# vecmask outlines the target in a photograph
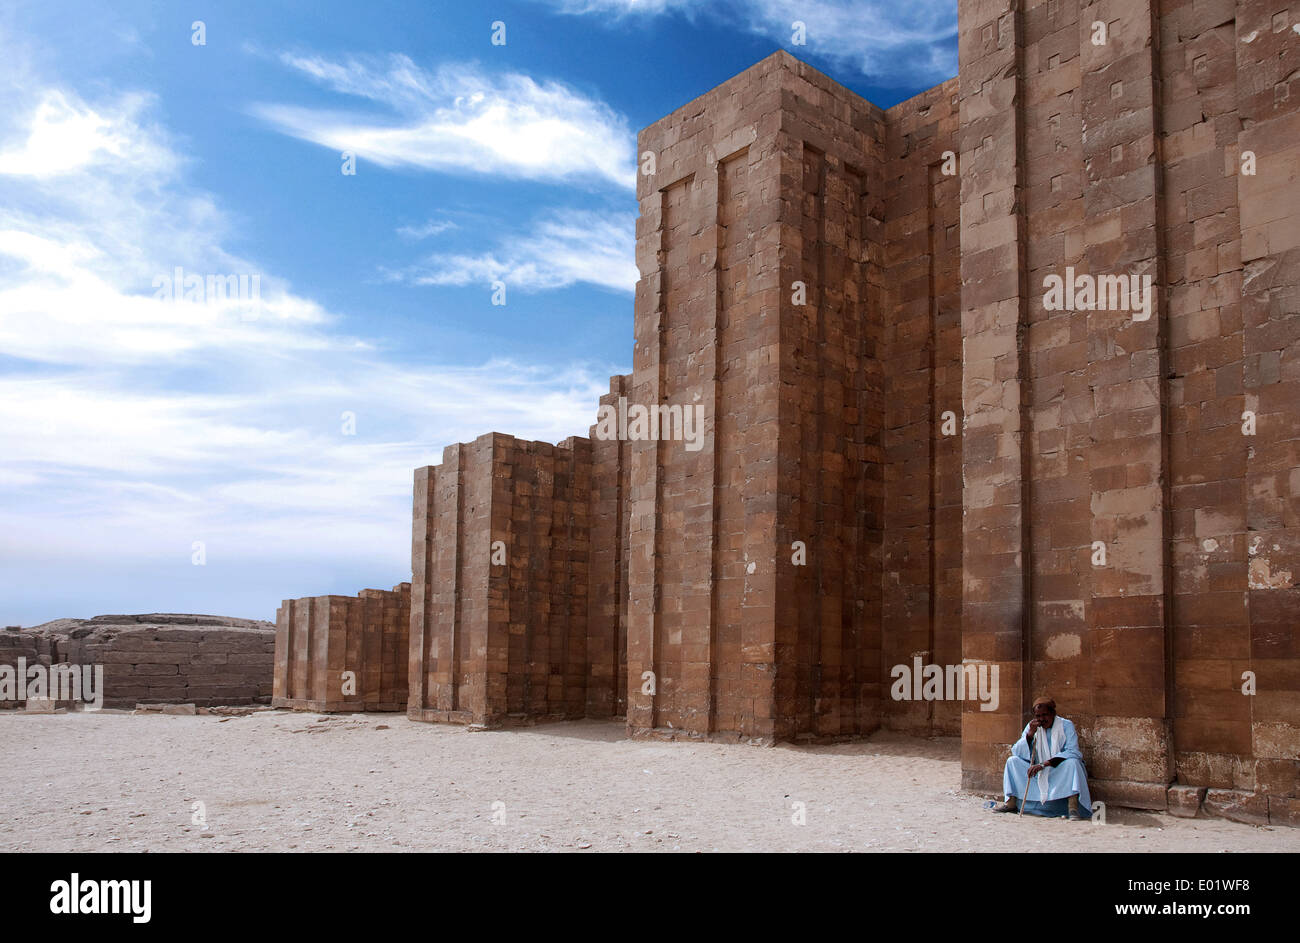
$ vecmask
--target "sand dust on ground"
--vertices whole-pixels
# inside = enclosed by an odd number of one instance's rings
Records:
[[[828,746],[756,746],[626,739],[621,723],[582,721],[488,732],[408,721],[404,715],[332,715],[269,711],[240,717],[139,715],[82,712],[48,715],[0,714],[0,851],[754,851],[1126,851],[1181,852],[1297,851],[1300,831],[1114,809],[1105,825],[988,813],[982,796],[961,793],[958,740],[918,740],[882,733],[864,741]]]

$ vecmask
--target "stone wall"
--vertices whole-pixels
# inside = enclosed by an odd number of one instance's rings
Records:
[[[489,433],[470,444],[447,447],[442,464],[415,470],[412,601],[409,658],[411,685],[407,712],[412,719],[492,725],[538,717],[561,718],[586,716],[588,693],[588,553],[592,460],[591,442],[577,436],[557,445]]]
[[[773,59],[783,89],[777,147],[790,192],[782,199],[776,237],[782,288],[778,293],[776,471],[776,605],[762,631],[775,639],[776,692],[772,703],[754,702],[753,717],[774,716],[773,735],[777,740],[861,735],[879,726],[881,709],[881,536],[883,531],[886,389],[884,362],[887,269],[884,254],[886,127],[883,111],[791,56]],[[743,562],[719,543],[719,561],[738,573]],[[799,281],[807,287],[802,305],[793,295]],[[740,717],[740,733],[751,724],[749,717]],[[797,563],[800,544],[807,556]],[[745,269],[738,258],[731,269]]]
[[[587,711],[590,717],[626,717],[628,684],[627,649],[629,515],[628,510],[630,465],[626,458],[628,445],[621,437],[600,438],[594,425],[591,430],[591,462],[589,583]],[[609,393],[601,397],[599,406],[614,410],[643,400],[634,393],[631,375],[611,377]]]
[[[44,635],[29,631],[23,631],[21,626],[11,626],[0,632],[0,665],[12,666],[16,673],[18,669],[33,665],[48,667],[58,659],[57,643]],[[0,698],[0,709],[12,709],[24,707],[24,703],[18,700]]]
[[[965,782],[991,789],[1033,694],[1049,689],[1079,727],[1099,795],[1125,804],[1167,808],[1169,783],[1242,793],[1206,800],[1253,810],[1257,820],[1295,820],[1300,718],[1294,641],[1300,549],[1296,510],[1298,416],[1296,258],[1300,221],[1294,184],[1298,154],[1295,13],[1258,3],[1030,2],[1022,8],[973,0],[961,3],[962,302],[966,360],[964,648],[968,656],[997,658],[1010,689],[993,715],[967,708],[963,726]],[[1043,279],[1067,270],[1090,275],[1149,274],[1157,297],[1149,320],[1116,310],[1044,310]],[[1242,694],[1244,672],[1255,672],[1258,694]]]
[[[364,589],[355,597],[332,595],[286,600],[276,611],[273,707],[324,712],[405,710],[408,696],[407,672],[408,664],[411,584],[402,583],[390,590]]]
[[[959,118],[957,82],[954,78],[888,110],[883,249],[886,271],[882,350],[877,356],[885,373],[883,445],[883,606],[879,626],[885,684],[894,665],[961,663],[962,538],[962,380],[960,196],[956,141]],[[883,722],[890,728],[922,735],[960,735],[962,706],[958,701],[895,700],[882,690]]]
[[[862,735],[882,725],[923,735],[962,735],[964,785],[997,792],[1004,760],[1040,692],[1076,722],[1099,799],[1190,814],[1203,807],[1244,820],[1295,823],[1300,801],[1300,362],[1300,83],[1296,12],[1256,1],[960,0],[960,76],[883,112],[782,51],[644,129],[637,146],[655,165],[639,175],[634,367],[600,402],[704,412],[700,449],[670,437],[575,440],[553,449],[493,435],[448,450],[442,466],[417,472],[412,666],[424,671],[411,716],[493,723],[507,716],[625,716],[630,734],[772,741]],[[976,699],[894,700],[889,689],[892,666],[982,664],[998,668],[997,709]],[[1150,278],[1150,309],[1127,291],[1108,306],[1049,306],[1050,278]],[[557,454],[590,489],[570,527],[531,476]],[[504,538],[514,558],[499,572],[488,563],[490,541]],[[583,598],[587,624],[557,613],[557,602]]]
[[[16,632],[0,632],[0,664],[16,664],[20,654],[31,664],[103,665],[103,708],[131,708],[137,704],[190,703],[201,706],[264,704],[270,700],[275,639],[273,627],[264,621],[186,614],[143,614],[139,615],[100,615],[88,620],[64,619]]]
[[[637,151],[656,154],[656,173],[639,177],[638,282],[633,382],[649,404],[704,408],[705,442],[696,452],[673,440],[627,442],[631,470],[628,645],[629,729],[633,732],[765,740],[862,733],[878,723],[879,502],[882,476],[859,471],[879,467],[882,393],[879,320],[859,316],[882,281],[880,255],[882,112],[786,54],[776,54],[641,132]],[[653,671],[654,694],[634,682]]]

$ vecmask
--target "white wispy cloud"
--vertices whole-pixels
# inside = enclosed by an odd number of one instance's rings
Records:
[[[0,175],[30,177],[40,179],[64,176],[96,163],[107,161],[129,162],[145,175],[171,172],[175,159],[168,149],[139,134],[133,117],[149,102],[145,96],[125,96],[111,115],[101,114],[55,89],[51,89],[34,109],[25,137],[0,150]]]
[[[639,276],[635,263],[635,216],[631,214],[607,215],[589,211],[558,211],[539,220],[528,232],[508,234],[494,251],[482,253],[435,253],[420,262],[400,270],[385,272],[390,279],[418,285],[485,285],[500,279],[510,288],[528,291],[555,289],[583,282],[619,292],[633,292]]]
[[[659,14],[672,10],[692,12],[708,5],[704,0],[544,0],[566,13],[579,14],[596,13],[619,16],[638,14]]]
[[[706,16],[720,24],[732,24],[777,42],[798,56],[804,49],[888,86],[942,81],[957,74],[955,38],[957,31],[957,5],[955,0],[913,0],[903,4],[878,0],[627,0],[537,0],[563,14],[596,15],[616,21],[638,16],[656,16],[674,12],[690,16]],[[796,20],[806,25],[805,47],[791,45]]]
[[[635,136],[624,118],[605,104],[557,81],[542,81],[517,73],[489,75],[470,64],[445,64],[429,72],[404,55],[335,61],[319,57],[284,53],[279,61],[333,91],[368,101],[380,110],[323,109],[263,102],[252,106],[253,113],[283,133],[392,168],[405,167],[460,174],[488,174],[536,181],[599,181],[625,190],[635,185]]]
[[[7,357],[0,379],[0,567],[11,587],[50,582],[75,562],[83,597],[96,569],[155,574],[167,559],[188,565],[192,541],[205,540],[217,560],[266,560],[272,568],[307,559],[326,561],[326,572],[348,572],[357,559],[387,561],[396,583],[408,568],[411,468],[440,461],[442,446],[493,430],[552,441],[587,430],[608,375],[585,368],[493,361],[466,366],[413,362],[389,353],[382,343],[343,332],[343,319],[256,262],[228,251],[234,225],[216,197],[190,185],[179,147],[154,119],[152,98],[126,93],[89,101],[67,88],[28,83],[23,98],[31,107],[5,114],[0,130],[0,351]],[[155,298],[154,280],[181,266],[190,273],[259,275],[261,298],[204,304]],[[286,597],[320,589],[318,585],[276,587]],[[355,420],[356,435],[345,434],[344,412]]]
[[[418,240],[432,237],[456,228],[455,224],[449,221],[441,220],[429,220],[423,224],[415,226],[408,225],[399,227],[395,230],[397,234],[407,239]]]
[[[50,364],[141,364],[158,358],[219,349],[242,354],[252,347],[323,347],[339,343],[326,334],[302,334],[299,325],[329,320],[317,303],[292,292],[284,281],[222,248],[229,225],[210,195],[182,186],[184,163],[166,134],[146,118],[153,99],[139,94],[125,94],[93,106],[62,88],[36,89],[34,109],[12,121],[0,149],[0,264],[7,275],[0,283],[0,348],[13,357]],[[212,304],[173,303],[155,298],[158,278],[173,275],[177,266],[195,274],[258,276],[260,300],[228,300]]]

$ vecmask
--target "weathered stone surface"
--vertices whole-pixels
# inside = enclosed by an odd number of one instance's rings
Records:
[[[1206,794],[1203,807],[1208,814],[1248,824],[1261,825],[1269,824],[1269,797],[1253,793],[1233,790],[1209,789]]]
[[[1269,824],[1277,826],[1300,827],[1300,798],[1296,798],[1277,796],[1268,796],[1268,810]]]
[[[633,373],[614,378],[600,405],[702,410],[698,449],[672,437],[576,438],[554,446],[494,434],[445,450],[443,464],[415,472],[409,716],[487,726],[559,716],[624,716],[631,735],[771,742],[861,735],[883,726],[924,735],[962,735],[963,786],[992,792],[1036,694],[1051,694],[1076,726],[1099,799],[1119,805],[1289,821],[1300,787],[1300,283],[1300,101],[1294,15],[1257,2],[1115,6],[958,0],[960,76],[884,111],[781,51],[642,130],[637,153],[655,155],[654,170],[639,174]],[[997,667],[998,703],[893,696],[891,668],[914,663]],[[1048,287],[1065,281],[1094,300],[1058,304]]]
[[[591,442],[578,436],[554,445],[490,433],[470,444],[447,447],[442,465],[416,469],[410,623],[408,716],[416,720],[498,726],[516,719],[582,717],[588,711],[588,554],[592,464]],[[599,649],[607,659],[614,653],[614,609],[609,608],[598,625]],[[593,698],[593,710],[610,711],[614,705],[612,690],[606,698]],[[612,687],[614,664],[602,662],[603,684]]]
[[[260,671],[273,666],[272,706],[298,710],[327,712],[370,711],[398,711],[406,709],[411,583],[402,583],[390,590],[365,589],[355,597],[324,596],[285,600],[277,612],[272,665],[265,660],[265,653],[238,651],[225,655],[199,653],[196,658],[221,658],[200,679],[209,686],[223,685],[231,670]]]
[[[204,705],[269,703],[275,632],[270,622],[194,614],[153,613],[132,615],[102,615],[87,619],[61,619],[16,632],[0,632],[0,664],[17,666],[20,655],[28,667],[39,664],[47,669],[61,665],[103,666],[103,708],[130,708],[138,703],[189,702]],[[0,708],[21,705],[0,702]]]
[[[1165,811],[1168,807],[1167,785],[1160,783],[1108,780],[1090,778],[1089,787],[1093,798],[1111,805]]]
[[[1187,818],[1194,818],[1199,811],[1207,791],[1206,787],[1175,785],[1168,788],[1167,809],[1171,815]]]

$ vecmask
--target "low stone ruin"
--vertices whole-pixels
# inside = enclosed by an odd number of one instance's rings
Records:
[[[63,619],[28,628],[8,627],[0,636],[0,665],[50,668],[62,664],[103,667],[103,708],[130,708],[140,704],[186,703],[203,706],[266,704],[271,699],[275,641],[274,625],[264,621],[195,614],[142,614],[138,615],[101,615],[88,619]],[[0,700],[0,708],[23,707],[25,699]]]

